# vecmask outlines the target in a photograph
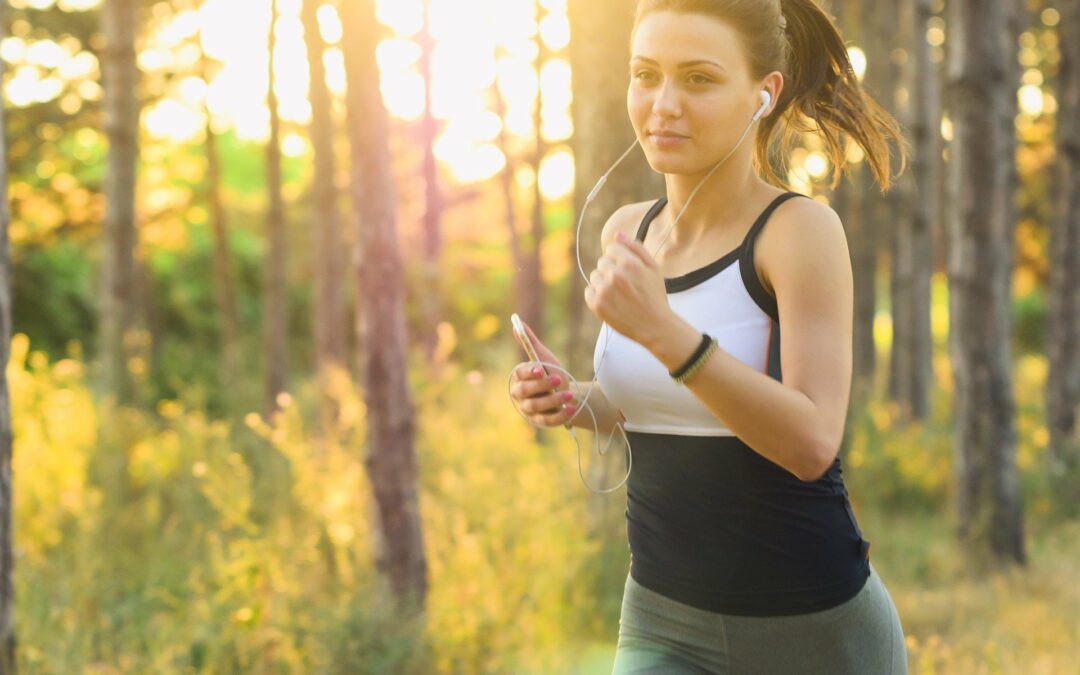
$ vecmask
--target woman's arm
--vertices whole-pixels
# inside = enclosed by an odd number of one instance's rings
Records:
[[[624,422],[625,418],[619,410],[607,399],[599,385],[595,382],[588,383],[572,382],[570,387],[574,395],[574,401],[579,405],[591,388],[591,393],[588,398],[587,404],[592,410],[596,417],[596,428],[602,435],[610,434],[614,428],[616,423]],[[571,422],[572,426],[592,431],[594,430],[593,418],[586,409],[576,416]]]
[[[720,348],[686,384],[717,418],[754,450],[805,481],[817,480],[832,463],[842,440],[852,372],[852,335],[853,281],[847,245],[841,221],[830,208],[809,200],[791,200],[776,211],[769,227],[761,233],[757,246],[762,246],[767,231],[771,236],[762,251],[763,269],[776,295],[781,329],[782,383],[746,364]],[[700,341],[700,332],[674,313],[641,342],[671,371],[683,364]]]

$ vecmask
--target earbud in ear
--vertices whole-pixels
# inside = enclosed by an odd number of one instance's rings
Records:
[[[771,103],[771,95],[768,90],[761,90],[760,97],[762,102],[761,105],[753,117],[755,121],[763,116]]]

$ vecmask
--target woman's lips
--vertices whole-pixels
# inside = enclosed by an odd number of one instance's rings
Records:
[[[658,133],[649,133],[649,138],[652,140],[653,144],[661,148],[674,147],[689,139],[685,136],[659,133]]]

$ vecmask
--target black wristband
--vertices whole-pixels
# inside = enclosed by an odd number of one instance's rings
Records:
[[[678,378],[685,374],[704,353],[708,348],[712,340],[711,336],[703,332],[701,341],[693,353],[684,364],[674,371],[669,371],[669,375],[673,378]]]

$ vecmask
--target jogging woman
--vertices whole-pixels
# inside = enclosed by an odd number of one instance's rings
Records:
[[[844,430],[852,369],[853,280],[844,227],[831,207],[785,189],[785,159],[796,131],[816,131],[839,180],[850,140],[859,146],[882,189],[891,183],[889,143],[904,147],[896,122],[861,90],[835,22],[812,0],[640,0],[632,33],[627,108],[637,138],[651,167],[666,177],[666,196],[616,209],[601,231],[602,254],[584,295],[587,306],[604,324],[594,357],[597,384],[586,399],[603,433],[621,424],[633,451],[626,512],[631,562],[625,584],[614,673],[682,673],[882,675],[907,673],[905,643],[898,611],[875,568],[847,496],[838,451]],[[582,388],[524,362],[515,367],[510,393],[533,424],[593,427],[593,417],[577,414]],[[559,362],[529,329],[542,361]],[[741,143],[755,124],[754,143]]]

